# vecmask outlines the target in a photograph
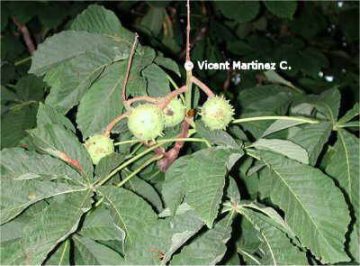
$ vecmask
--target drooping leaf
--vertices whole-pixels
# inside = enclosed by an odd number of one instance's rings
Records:
[[[196,215],[193,211],[184,211],[186,212],[177,214],[173,217],[169,217],[165,219],[160,219],[154,224],[149,224],[146,226],[138,229],[136,233],[136,240],[125,253],[126,264],[156,265],[160,264],[165,264],[169,261],[173,254],[203,227],[203,223]]]
[[[169,81],[167,78],[167,74],[160,67],[155,64],[151,64],[142,71],[142,75],[143,75],[147,82],[147,91],[150,96],[155,97],[162,97],[169,93],[170,91],[169,85]]]
[[[71,245],[69,240],[66,240],[58,247],[54,254],[52,254],[50,258],[46,260],[45,266],[46,265],[70,265],[70,245]]]
[[[287,120],[277,120],[271,124],[265,131],[261,136],[262,138],[271,134],[274,133],[278,132],[285,129],[293,127],[299,125],[303,124],[304,122],[299,121]]]
[[[221,199],[223,194],[223,190],[225,183],[226,167],[231,151],[223,148],[208,148],[192,154],[192,155],[180,158],[176,163],[172,165],[166,175],[165,184],[163,190],[165,203],[169,202],[168,208],[177,207],[180,203],[183,196],[185,196],[185,200],[198,214],[208,227],[212,227],[213,221],[217,216]],[[172,195],[177,191],[178,195]]]
[[[185,192],[184,181],[187,177],[186,170],[185,172],[186,166],[191,162],[191,155],[186,155],[188,156],[183,156],[177,159],[166,172],[164,182],[162,186],[162,194],[166,207],[170,209],[170,212],[174,215],[176,212],[176,210],[181,203],[185,196]]]
[[[25,180],[19,180],[3,179],[1,185],[1,205],[0,207],[2,215],[1,216],[1,224],[7,222],[15,217],[28,207],[37,202],[44,199],[64,194],[71,193],[84,190],[84,187],[69,185],[64,183],[56,182],[43,181],[39,181],[35,179]]]
[[[273,139],[259,139],[251,145],[257,149],[263,150],[267,150],[275,152],[283,155],[291,159],[298,161],[302,163],[307,164],[309,163],[309,160],[308,155],[306,150],[300,146],[292,142],[287,140]]]
[[[325,172],[337,180],[346,193],[351,205],[351,210],[353,210],[355,216],[352,222],[350,240],[350,251],[352,256],[354,257],[356,261],[360,261],[359,247],[360,243],[359,228],[360,221],[359,188],[359,179],[360,175],[359,170],[359,139],[345,130],[339,129],[337,132],[337,140],[334,146],[333,154],[327,164]]]
[[[93,172],[93,168],[89,153],[86,150],[84,146],[80,143],[75,135],[71,132],[66,130],[63,126],[57,125],[48,124],[43,126],[39,127],[28,132],[32,139],[36,147],[41,151],[49,154],[55,157],[65,161],[71,166],[75,169],[84,174],[88,177],[92,177]],[[68,161],[70,158],[71,162]]]
[[[24,228],[24,237],[22,245],[23,251],[27,256],[29,264],[39,264],[43,263],[49,253],[60,243],[66,239],[72,233],[76,230],[82,215],[90,209],[92,201],[91,197],[92,193],[90,190],[85,192],[81,192],[68,194],[60,200],[59,199],[51,204],[41,212],[29,223],[28,222]]]
[[[219,206],[223,193],[223,189],[225,184],[226,164],[231,153],[225,149],[217,149],[209,148],[192,154],[190,163],[183,170],[187,176],[184,181],[186,202],[193,208],[207,225],[207,226],[211,228],[214,220],[218,213]]]
[[[154,62],[158,65],[164,68],[173,72],[179,76],[180,78],[180,71],[177,63],[171,59],[169,58],[164,57],[160,55],[159,55],[155,58]]]
[[[344,250],[345,235],[350,219],[346,204],[342,194],[336,187],[330,178],[317,169],[311,167],[286,158],[271,152],[264,152],[260,154],[262,160],[271,170],[271,174],[266,178],[271,178],[270,199],[284,211],[286,221],[299,238],[302,244],[309,248],[316,257],[325,262],[335,263],[349,260]]]
[[[99,189],[99,190],[105,201],[109,207],[112,216],[116,225],[120,227],[125,233],[125,237],[126,243],[130,243],[133,244],[136,240],[136,235],[140,228],[144,228],[147,226],[156,222],[156,215],[151,206],[138,196],[132,192],[126,190],[121,188],[111,187],[103,187]]]
[[[112,249],[93,240],[87,237],[84,237],[76,235],[73,237],[76,251],[75,258],[76,264],[81,265],[118,265],[123,264],[124,258],[118,253]]]
[[[101,134],[107,125],[122,112],[123,108],[121,97],[122,82],[125,75],[127,65],[127,61],[121,61],[106,68],[100,79],[92,85],[90,89],[85,93],[80,102],[80,103],[77,115],[77,121],[78,127],[81,131],[84,139],[95,134]]]
[[[123,241],[125,237],[124,231],[117,227],[114,222],[109,210],[104,207],[104,205],[101,205],[86,215],[86,218],[79,233],[82,236],[90,238],[94,240],[100,240],[104,241],[115,240]]]
[[[7,179],[21,180],[32,179],[42,177],[48,180],[59,178],[65,178],[63,179],[78,181],[80,177],[79,173],[62,161],[51,156],[47,155],[41,155],[33,151],[27,151],[21,148],[12,148],[10,149],[3,149],[1,152],[1,170],[2,178],[4,179],[9,178]]]
[[[332,128],[331,124],[328,122],[320,122],[322,123],[305,125],[300,128],[292,128],[290,131],[290,135],[289,140],[297,144],[306,149],[309,156],[309,165],[315,165],[320,154],[322,150],[330,135]]]
[[[75,128],[69,119],[64,116],[55,109],[52,107],[48,105],[40,103],[37,115],[37,126],[42,126],[48,124],[54,124],[63,125],[66,129],[70,130],[75,133]]]
[[[329,161],[325,171],[331,176],[335,178],[339,183],[341,187],[345,190],[347,194],[355,212],[355,216],[359,219],[360,218],[359,211],[360,213],[359,196],[359,178],[360,174],[359,169],[359,139],[355,136],[340,128],[337,132],[337,140],[334,147],[333,155]]]
[[[226,244],[230,237],[231,233],[231,217],[225,217],[220,221],[215,224],[214,227],[196,238],[182,249],[180,253],[175,255],[171,261],[171,265],[214,265],[221,260],[225,253],[227,249]]]
[[[284,232],[272,224],[271,218],[266,216],[251,209],[244,207],[240,207],[239,213],[243,215],[245,219],[247,219],[259,233],[261,237],[261,243],[258,248],[259,252],[255,252],[248,257],[252,258],[257,263],[263,265],[307,265],[306,253],[300,251],[298,247],[294,246]]]
[[[360,114],[359,103],[356,103],[342,118],[338,120],[337,125],[342,125],[348,122]]]

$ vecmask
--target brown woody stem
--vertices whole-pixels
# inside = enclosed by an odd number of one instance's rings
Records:
[[[214,97],[215,95],[211,89],[206,85],[198,79],[196,77],[192,76],[191,79],[192,82],[197,86],[209,97]]]
[[[125,77],[123,81],[122,92],[122,99],[124,106],[127,109],[125,110],[130,110],[131,107],[130,106],[127,102],[126,97],[126,87],[129,77],[132,64],[132,62],[136,47],[138,40],[138,35],[139,34],[135,33],[134,41],[131,49],[128,61],[126,73]]]
[[[32,39],[29,31],[27,27],[23,24],[18,21],[16,17],[12,17],[12,19],[14,23],[17,27],[18,29],[21,33],[27,48],[28,52],[32,55],[36,49],[34,43]]]

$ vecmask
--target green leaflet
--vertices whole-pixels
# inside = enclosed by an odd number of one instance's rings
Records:
[[[360,243],[359,230],[360,209],[359,202],[359,175],[360,177],[359,168],[359,139],[355,136],[347,131],[342,129],[338,129],[337,134],[337,140],[334,146],[333,154],[327,164],[326,169],[326,173],[333,177],[338,181],[341,188],[343,188],[348,198],[351,205],[351,210],[354,212],[355,218],[352,222],[353,227],[351,232],[350,251],[352,256],[359,262],[360,260],[360,256],[358,248]]]
[[[173,212],[180,203],[185,195],[185,202],[192,206],[201,219],[211,228],[214,220],[218,214],[219,206],[223,193],[223,189],[225,185],[225,176],[227,171],[226,166],[232,151],[228,149],[220,148],[207,148],[199,151],[189,156],[183,157],[176,161],[170,168],[166,175],[165,182],[163,186],[163,190],[164,200],[167,205]]]
[[[72,233],[77,229],[80,219],[84,213],[90,209],[92,201],[92,191],[73,193],[57,197],[56,199],[52,200],[50,205],[42,205],[43,208],[34,213],[22,228],[23,234],[21,238],[15,241],[5,242],[2,246],[2,252],[7,255],[1,258],[3,264],[33,264],[40,265],[45,261],[49,253],[60,243],[66,239]]]
[[[289,135],[289,140],[299,145],[304,148],[307,152],[309,157],[309,165],[315,165],[320,154],[331,133],[332,127],[331,123],[327,122],[321,122],[321,123],[310,125],[305,125],[300,128],[291,128]]]
[[[87,7],[82,13],[78,15],[72,23],[70,29],[77,31],[85,31],[93,33],[101,33],[106,35],[110,35],[131,43],[133,37],[133,33],[131,33],[124,28],[122,26],[118,18],[112,11],[108,10],[101,6],[95,4]]]
[[[157,217],[151,206],[138,196],[132,192],[125,190],[125,189],[108,186],[106,187],[102,187],[98,190],[104,198],[106,204],[107,204],[116,225],[120,227],[125,233],[125,239],[126,243],[133,245],[136,241],[136,236],[139,229],[150,225],[154,225],[156,221]]]
[[[73,238],[74,240],[76,252],[75,250],[75,260],[77,265],[119,265],[124,262],[124,258],[118,253],[112,249],[93,240],[91,238],[75,235]]]
[[[39,181],[35,179],[25,180],[2,180],[1,185],[1,224],[7,222],[15,217],[28,207],[37,202],[44,199],[64,194],[72,193],[85,190],[83,187],[70,185],[64,183],[44,181]]]
[[[70,120],[57,111],[57,110],[50,106],[42,103],[40,103],[37,115],[37,127],[42,126],[48,124],[55,124],[62,125],[67,129],[75,133],[76,131],[75,127],[74,126]]]
[[[177,250],[182,246],[202,228],[204,224],[193,211],[184,211],[186,212],[177,214],[173,217],[169,217],[165,219],[158,219],[155,224],[149,224],[146,226],[139,228],[136,233],[136,239],[129,249],[125,251],[125,257],[127,265],[131,264],[152,265],[166,264]],[[163,254],[163,258],[161,259],[161,254]]]
[[[305,149],[298,145],[292,142],[287,140],[273,139],[259,139],[250,146],[252,146],[258,149],[263,150],[267,150],[275,152],[283,155],[289,158],[300,162],[306,164],[308,164],[309,160],[307,151]]]
[[[69,164],[69,165],[88,178],[92,177],[93,173],[93,168],[90,156],[85,148],[78,140],[76,136],[72,132],[68,131],[62,126],[54,124],[48,124],[29,131],[28,132],[32,139],[34,144],[38,150],[42,151],[62,160],[64,160],[64,154],[66,154],[71,160],[75,160],[73,164]]]
[[[45,266],[46,265],[70,265],[70,245],[71,245],[69,240],[66,240],[58,247],[54,254],[52,254],[50,258],[46,260]]]
[[[215,224],[213,228],[207,231],[199,236],[190,243],[182,248],[181,252],[175,255],[171,261],[171,265],[214,265],[221,260],[225,253],[227,249],[226,244],[230,237],[231,233],[231,217],[227,216],[220,221]]]
[[[319,170],[286,158],[271,152],[261,152],[260,156],[262,161],[272,170],[271,175],[266,177],[271,179],[270,184],[270,199],[282,209],[285,213],[285,218],[290,227],[299,238],[302,244],[310,249],[314,255],[323,261],[333,263],[347,261],[349,260],[344,250],[345,235],[350,219],[346,204],[341,191],[337,189],[331,179]]]
[[[109,209],[108,211],[103,204],[88,213],[80,231],[80,235],[86,237],[96,240],[106,241],[113,240],[123,241],[125,237],[124,231],[117,227],[111,215]]]
[[[298,247],[294,246],[291,241],[279,226],[274,226],[274,222],[271,217],[265,216],[264,214],[257,212],[250,208],[244,207],[240,207],[239,212],[244,218],[250,222],[255,229],[259,232],[261,243],[256,250],[259,252],[253,252],[253,254],[248,253],[240,247],[238,247],[239,253],[252,259],[252,263],[264,265],[307,265],[306,253],[300,251]]]

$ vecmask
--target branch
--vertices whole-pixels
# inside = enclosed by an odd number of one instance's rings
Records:
[[[28,51],[32,56],[35,50],[35,46],[31,38],[30,32],[29,31],[27,27],[23,24],[18,21],[16,17],[12,17],[12,19],[14,23],[17,27],[18,29],[21,33],[27,48]]]
[[[172,148],[167,152],[163,154],[163,158],[159,161],[158,160],[158,165],[159,169],[163,172],[166,172],[167,170],[171,165],[178,157],[179,153],[185,142],[183,141],[176,141],[176,142],[173,148]],[[181,133],[176,137],[179,138],[186,138],[188,135],[190,125],[188,121],[184,120],[181,125]]]
[[[172,99],[183,93],[187,91],[187,86],[183,85],[185,86],[180,87],[180,88],[175,90],[171,92],[163,98],[163,100],[159,103],[159,107],[162,109],[163,109],[170,103]]]
[[[140,101],[144,101],[152,103],[158,103],[160,99],[148,96],[137,96],[139,97],[135,97],[130,99],[126,101],[129,106],[135,102]]]
[[[187,20],[186,37],[186,62],[192,61],[190,59],[190,48],[191,50],[190,43],[190,28],[191,30],[190,23],[190,2],[191,1],[187,0]]]
[[[107,126],[104,131],[103,135],[107,136],[108,138],[110,135],[111,131],[116,124],[123,119],[127,117],[129,113],[127,112],[125,113],[124,113],[120,115],[111,121]]]
[[[198,79],[196,77],[192,76],[191,79],[192,82],[196,85],[203,91],[205,92],[208,97],[214,97],[215,95],[211,89],[206,85]]]
[[[130,108],[130,104],[129,106],[126,100],[126,87],[130,73],[132,62],[136,47],[138,39],[138,35],[139,34],[135,33],[134,41],[131,49],[128,61],[128,63],[125,77],[123,81],[122,92],[122,100],[126,110],[129,110]]]

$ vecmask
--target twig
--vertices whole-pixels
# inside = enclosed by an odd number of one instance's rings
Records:
[[[176,142],[173,148],[172,148],[164,154],[163,153],[163,158],[159,161],[158,162],[158,168],[159,166],[160,171],[165,172],[178,157],[179,153],[181,149],[184,145],[184,141],[176,141]],[[185,119],[182,123],[181,128],[181,133],[176,137],[179,138],[186,138],[188,135],[190,125]]]
[[[160,99],[148,96],[137,96],[139,97],[135,97],[130,99],[126,101],[129,106],[135,102],[140,101],[144,101],[152,103],[156,103],[160,101],[158,100]]]
[[[163,100],[159,103],[159,107],[162,109],[163,109],[170,103],[172,99],[183,93],[187,91],[187,86],[183,85],[185,86],[180,87],[180,88],[175,90],[171,92],[163,98]]]
[[[110,135],[111,131],[116,124],[123,119],[127,117],[129,113],[127,112],[125,113],[124,113],[118,116],[109,123],[105,129],[103,135],[107,136],[108,138]]]
[[[18,21],[16,17],[12,17],[12,19],[14,23],[18,28],[18,29],[21,33],[27,48],[28,52],[32,55],[36,49],[34,43],[32,39],[29,31],[27,27],[23,24]]]
[[[190,23],[190,2],[191,1],[187,0],[187,21],[186,38],[186,60],[187,62],[191,61],[190,58],[190,48],[191,50],[190,43],[190,32],[191,28]]]
[[[122,100],[126,110],[129,110],[130,108],[130,104],[129,106],[126,100],[126,87],[130,73],[132,62],[136,47],[138,39],[138,35],[139,34],[135,33],[134,41],[131,49],[128,61],[128,63],[125,77],[123,81],[122,92]]]
[[[215,95],[211,89],[206,85],[198,79],[196,77],[192,76],[191,79],[192,82],[196,85],[202,90],[205,92],[208,97],[214,97]]]

